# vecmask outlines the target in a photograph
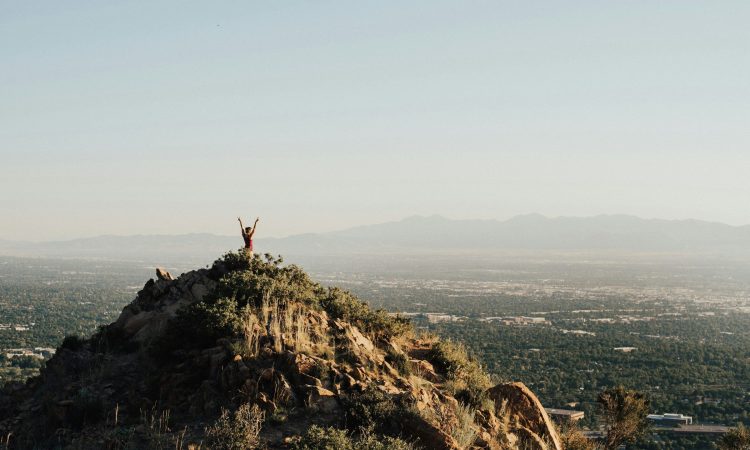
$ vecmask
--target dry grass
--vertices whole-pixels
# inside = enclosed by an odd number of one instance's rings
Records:
[[[261,338],[268,335],[272,338],[272,347],[274,351],[281,352],[286,349],[290,349],[296,352],[317,355],[331,355],[333,351],[324,333],[316,333],[311,328],[311,322],[308,317],[310,310],[306,305],[298,302],[286,302],[274,295],[272,290],[265,293],[260,308],[243,307],[241,315],[242,329],[244,338],[245,356],[250,357],[258,356]]]
[[[574,425],[569,427],[560,434],[561,439],[563,446],[566,450],[598,450],[601,448],[597,443],[592,440],[588,439],[578,427]]]
[[[259,443],[259,436],[265,416],[262,410],[256,405],[243,404],[233,414],[224,409],[218,419],[213,425],[206,428],[206,434],[210,442],[212,449],[241,450],[254,449],[258,447]]]
[[[473,407],[459,403],[457,410],[455,411],[457,422],[457,426],[451,428],[450,433],[453,438],[454,438],[460,449],[467,449],[476,441],[477,433],[478,435],[474,419],[475,411]]]
[[[257,355],[259,351],[260,342],[260,338],[263,333],[263,328],[257,316],[250,307],[246,306],[242,309],[241,316],[242,330],[244,338],[244,352],[243,356],[249,357],[253,357]]]

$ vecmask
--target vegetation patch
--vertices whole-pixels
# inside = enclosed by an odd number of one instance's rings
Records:
[[[446,376],[447,380],[445,387],[459,400],[474,407],[480,407],[485,399],[485,391],[491,386],[490,377],[483,369],[477,360],[469,355],[462,344],[447,340],[435,342],[428,356],[435,368]]]
[[[223,409],[221,415],[214,424],[206,428],[206,435],[210,448],[218,450],[242,450],[258,448],[259,442],[259,435],[264,421],[265,415],[257,405],[244,404],[233,412]]]
[[[360,300],[347,291],[335,287],[328,289],[327,294],[321,300],[320,305],[334,318],[344,320],[356,326],[363,332],[369,335],[377,342],[386,342],[394,338],[413,331],[410,320],[399,315],[393,316],[381,309],[373,310],[367,303]]]
[[[401,439],[387,436],[378,436],[368,431],[365,431],[357,435],[351,435],[347,431],[331,427],[325,428],[314,425],[308,429],[306,433],[295,441],[292,445],[292,450],[416,450],[416,447]]]
[[[403,353],[395,351],[392,347],[389,347],[386,352],[385,360],[390,364],[403,376],[409,376],[411,373],[411,369],[409,364],[409,360],[407,355]]]

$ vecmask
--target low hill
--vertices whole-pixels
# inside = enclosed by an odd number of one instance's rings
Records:
[[[461,345],[416,333],[406,319],[372,309],[346,291],[317,284],[295,265],[284,266],[280,260],[230,253],[208,268],[187,272],[175,279],[161,271],[157,280],[150,279],[114,323],[102,327],[91,338],[67,337],[39,376],[22,385],[10,385],[0,395],[0,434],[11,449],[36,448],[99,449],[189,448],[350,449],[562,449],[560,438],[537,398],[521,382],[493,385],[477,361],[468,356]]]

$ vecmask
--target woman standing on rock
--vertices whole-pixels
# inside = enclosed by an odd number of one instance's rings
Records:
[[[251,255],[253,254],[253,236],[256,230],[259,219],[260,218],[256,218],[253,227],[244,227],[242,219],[238,217],[239,222],[241,227],[241,231],[245,246],[244,248],[247,253]]]

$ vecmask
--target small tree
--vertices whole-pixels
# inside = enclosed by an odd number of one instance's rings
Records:
[[[740,423],[736,428],[731,429],[722,437],[718,443],[718,448],[721,450],[750,450],[750,430]]]
[[[649,428],[647,418],[649,410],[649,402],[645,394],[619,387],[606,390],[600,393],[597,400],[604,419],[606,434],[604,441],[604,448],[608,450],[615,450],[622,444],[636,440],[639,436],[644,435]]]

